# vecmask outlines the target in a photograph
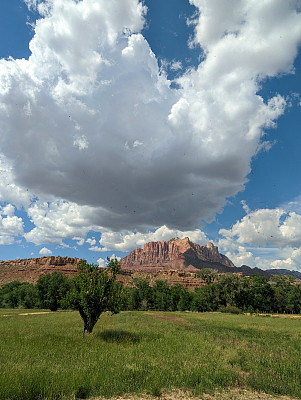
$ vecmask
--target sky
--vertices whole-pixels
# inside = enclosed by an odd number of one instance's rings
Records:
[[[0,7],[0,259],[6,260],[56,255],[83,258],[103,266],[107,257],[122,257],[147,242],[187,237],[203,246],[210,240],[238,266],[245,265],[262,268],[284,268],[301,271],[301,131],[301,0],[144,0],[1,0]]]

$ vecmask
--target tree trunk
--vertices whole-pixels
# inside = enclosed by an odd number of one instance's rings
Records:
[[[96,321],[95,322],[90,320],[86,320],[84,323],[84,335],[87,334],[93,333],[92,332],[95,325]]]

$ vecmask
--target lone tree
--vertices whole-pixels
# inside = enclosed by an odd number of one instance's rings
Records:
[[[84,323],[84,334],[91,333],[101,314],[106,311],[110,311],[114,314],[119,312],[119,301],[121,290],[121,284],[115,281],[120,267],[118,262],[119,261],[107,258],[109,262],[106,268],[102,269],[93,264],[88,264],[84,259],[78,266],[78,271],[73,280],[73,286],[67,296],[67,303],[73,308],[79,311],[81,317]]]

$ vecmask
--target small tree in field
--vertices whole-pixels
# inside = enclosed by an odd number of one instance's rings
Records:
[[[84,333],[91,333],[101,314],[106,311],[110,311],[113,313],[119,313],[119,301],[121,289],[121,284],[115,282],[116,276],[119,270],[119,264],[117,260],[113,260],[108,259],[109,262],[106,269],[101,269],[97,266],[92,264],[88,264],[85,260],[80,263],[78,267],[78,271],[73,280],[73,287],[68,294],[67,299],[67,303],[73,308],[79,311],[81,317],[84,323]]]

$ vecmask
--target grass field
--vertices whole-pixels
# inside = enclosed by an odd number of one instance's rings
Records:
[[[159,396],[163,393],[170,393],[175,389],[188,390],[192,396],[200,396],[207,392],[207,398],[211,399],[214,392],[232,389],[238,393],[238,388],[276,395],[284,395],[301,399],[301,370],[300,365],[301,343],[301,318],[270,318],[262,316],[234,315],[215,313],[203,313],[123,312],[115,316],[103,315],[90,336],[83,338],[83,324],[77,312],[62,312],[24,315],[29,311],[21,310],[0,310],[0,400],[64,399],[87,398],[95,396],[109,397],[133,393]],[[264,399],[255,397],[234,397],[248,399]],[[225,396],[220,398],[235,398]]]

